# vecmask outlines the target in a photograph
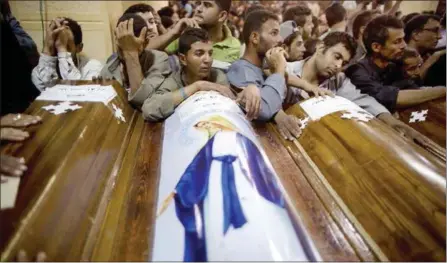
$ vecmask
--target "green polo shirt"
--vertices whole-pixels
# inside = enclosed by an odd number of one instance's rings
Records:
[[[230,29],[225,25],[223,27],[225,37],[223,41],[219,42],[213,44],[213,59],[225,62],[232,63],[240,58],[240,43],[238,39],[232,36]],[[170,54],[175,53],[178,49],[178,38],[176,40],[169,44],[165,51]]]

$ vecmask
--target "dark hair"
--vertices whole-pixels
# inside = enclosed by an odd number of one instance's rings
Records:
[[[7,16],[11,14],[11,10],[10,8],[9,1],[3,0],[5,1],[1,1],[0,6],[1,13],[3,16]]]
[[[161,22],[164,28],[168,28],[172,26],[173,24],[173,19],[172,21],[171,17],[163,16],[160,17],[161,21]]]
[[[193,44],[197,42],[208,42],[209,40],[209,36],[207,31],[201,28],[187,28],[182,34],[179,38],[179,44],[178,53],[182,54],[186,54],[190,49]]]
[[[316,51],[316,45],[320,42],[322,41],[317,38],[310,38],[304,42],[304,46],[306,50],[304,53],[303,58],[304,59],[313,55]]]
[[[63,21],[68,21],[68,25],[67,25],[70,29],[72,31],[74,40],[74,44],[77,45],[82,43],[82,38],[83,38],[82,34],[82,30],[80,25],[74,20],[70,18],[64,16]]]
[[[407,22],[404,29],[405,33],[405,41],[408,42],[410,41],[413,33],[421,31],[430,19],[437,20],[435,21],[440,21],[440,17],[433,15],[417,15]]]
[[[128,14],[124,14],[118,19],[116,27],[120,23],[128,20],[133,19],[133,25],[134,35],[137,37],[139,37],[141,32],[144,27],[147,27],[147,23],[146,22],[141,16],[134,13],[126,13]]]
[[[129,7],[125,10],[124,14],[135,14],[140,12],[143,13],[149,12],[153,13],[154,11],[153,7],[147,4],[141,3],[137,4],[136,4]]]
[[[406,15],[402,17],[402,21],[405,25],[406,24],[413,18],[418,15],[421,15],[417,12],[413,12],[415,13],[411,13]]]
[[[374,53],[371,47],[374,42],[384,45],[388,39],[389,35],[388,28],[399,29],[403,29],[404,26],[401,20],[393,16],[387,15],[380,15],[371,20],[366,26],[363,36],[363,41],[368,55]]]
[[[231,6],[231,0],[215,0],[215,2],[221,10],[222,11],[226,11],[228,13],[230,12]]]
[[[330,6],[326,8],[325,13],[326,18],[328,26],[331,27],[336,24],[343,21],[346,17],[346,10],[341,4],[336,2],[336,3],[331,4]]]
[[[347,49],[351,56],[351,58],[355,56],[357,47],[357,44],[354,38],[350,35],[344,32],[330,32],[323,40],[323,42],[326,50],[340,43]]]
[[[244,43],[248,46],[249,39],[252,32],[260,30],[263,24],[269,20],[272,20],[279,21],[279,18],[273,13],[269,11],[265,10],[258,10],[252,12],[248,14],[244,23],[243,31],[242,31]]]
[[[300,4],[298,5],[290,8],[285,11],[283,15],[283,21],[287,21],[291,20],[295,21],[297,25],[303,27],[306,21],[306,17],[312,14],[310,8],[305,5]]]
[[[294,32],[286,38],[284,39],[283,44],[287,46],[290,46],[293,42],[298,36],[301,36],[301,33],[299,31],[295,31],[297,32]]]
[[[361,27],[366,26],[367,23],[373,19],[374,15],[376,15],[380,14],[380,11],[376,10],[367,10],[359,13],[354,19],[352,26],[353,37],[356,39],[358,39],[360,34],[360,31]]]
[[[266,10],[266,8],[262,5],[258,4],[254,4],[252,5],[245,10],[244,16],[246,19],[248,15],[252,12],[260,10]]]
[[[160,17],[167,16],[165,17],[169,17],[171,18],[174,13],[174,11],[172,7],[168,6],[167,6],[165,7],[164,7],[159,10],[158,11],[158,15],[159,13]]]
[[[409,48],[407,47],[404,51],[403,53],[402,60],[403,61],[408,58],[418,57],[420,55],[417,50],[413,49],[414,48]]]

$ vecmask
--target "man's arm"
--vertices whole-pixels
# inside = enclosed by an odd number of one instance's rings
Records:
[[[445,49],[443,50],[437,51],[432,54],[423,64],[420,69],[420,75],[421,79],[425,79],[427,73],[430,68],[438,61],[441,56],[446,54],[446,50]]]
[[[146,99],[151,97],[157,89],[158,89],[165,79],[165,76],[169,75],[171,72],[170,66],[168,61],[168,57],[166,53],[157,51],[152,51],[154,55],[154,61],[152,65],[147,72],[143,73],[139,62],[138,57],[131,59],[136,59],[137,61],[132,61],[133,65],[134,66],[130,67],[126,60],[126,65],[129,77],[129,84],[131,88],[128,98],[129,102],[130,102],[138,107],[141,107]],[[130,82],[134,78],[134,83]],[[135,71],[133,72],[131,78],[131,71]],[[133,89],[131,85],[134,85]]]
[[[62,79],[67,80],[78,80],[82,79],[80,70],[77,68],[73,61],[72,56],[70,52],[62,51],[57,53],[59,69]]]
[[[154,49],[167,52],[170,54],[174,53],[177,50],[178,44],[172,42],[178,38],[186,27],[199,27],[197,23],[194,19],[186,18],[182,18],[184,19],[179,20],[175,26],[170,30],[169,30],[164,34],[151,39],[146,47],[148,50]]]
[[[424,102],[439,98],[446,97],[446,87],[434,87],[430,88],[415,90],[400,90],[397,99],[397,104],[398,108],[408,107],[420,104]]]
[[[58,79],[58,75],[56,70],[57,58],[58,57],[53,57],[42,53],[39,59],[39,64],[33,69],[31,77],[33,84],[41,91],[45,90],[46,84],[55,79]]]
[[[353,65],[352,65],[346,70],[346,74],[349,78],[353,85],[362,92],[367,94],[371,96],[384,106],[390,111],[393,112],[396,107],[399,92],[399,88],[394,86],[385,86],[371,76],[371,73],[358,63]]]
[[[252,69],[248,67],[234,66],[228,70],[227,77],[231,85],[237,88],[243,88],[249,85],[255,85],[259,88],[261,96],[261,106],[258,118],[258,120],[267,121],[271,119],[275,113],[282,109],[282,103],[284,99],[286,86],[284,76],[279,73],[273,74],[264,81],[262,74],[258,74]],[[264,84],[260,86],[260,84],[264,82]]]
[[[125,65],[126,65],[127,73],[129,81],[129,90],[130,88],[129,96],[132,97],[140,87],[140,85],[144,77],[139,59],[138,51],[124,51],[123,54]]]

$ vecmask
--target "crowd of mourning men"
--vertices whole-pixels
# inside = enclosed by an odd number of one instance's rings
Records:
[[[216,91],[236,101],[249,119],[261,122],[274,122],[282,135],[290,141],[300,135],[299,119],[285,113],[283,105],[295,103],[309,96],[339,96],[347,98],[406,136],[423,144],[428,143],[425,138],[392,115],[397,109],[414,105],[445,96],[446,51],[445,46],[445,12],[440,16],[430,12],[412,13],[402,17],[399,8],[402,1],[346,1],[357,5],[348,7],[343,1],[322,1],[318,4],[301,1],[273,1],[257,3],[246,1],[217,0],[213,1],[169,1],[169,5],[156,12],[150,5],[141,3],[129,7],[119,19],[114,30],[116,53],[111,54],[104,65],[82,53],[84,39],[81,27],[73,18],[63,17],[53,19],[46,29],[43,51],[39,54],[35,44],[12,14],[7,1],[1,4],[2,42],[2,95],[1,141],[24,141],[30,134],[19,129],[40,122],[41,118],[21,114],[48,84],[56,79],[71,80],[115,79],[127,90],[129,103],[140,110],[147,121],[160,121],[169,117],[180,103],[197,91]],[[1,155],[1,173],[19,176],[27,169],[23,159]]]

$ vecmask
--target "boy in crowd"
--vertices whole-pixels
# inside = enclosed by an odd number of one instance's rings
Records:
[[[98,76],[103,65],[98,61],[94,59],[90,59],[81,53],[83,48],[82,37],[82,31],[80,25],[75,21],[69,18],[57,18],[51,22],[47,28],[43,52],[39,59],[39,64],[32,70],[32,81],[37,88],[42,91],[48,83],[55,79],[72,80],[90,80],[94,77]]]
[[[306,3],[301,3],[291,8],[290,8],[285,11],[283,17],[283,21],[287,21],[292,20],[297,24],[297,26],[301,28],[301,33],[303,37],[304,40],[307,40],[312,34],[313,26],[311,9],[308,7]]]
[[[375,18],[367,24],[364,33],[363,40],[367,53],[366,57],[361,60],[357,63],[350,66],[345,72],[355,86],[363,92],[373,97],[383,105],[392,113],[399,107],[407,107],[419,104],[427,101],[445,96],[446,92],[445,87],[435,87],[428,89],[401,90],[397,87],[391,84],[397,80],[398,73],[394,63],[401,60],[406,44],[404,40],[404,36],[403,23],[394,16],[382,15]]]
[[[325,36],[331,32],[344,32],[346,31],[347,21],[347,13],[344,7],[339,3],[334,3],[327,8],[326,7],[325,14],[326,18],[329,29],[328,31],[319,37],[319,39],[323,39]]]
[[[197,28],[192,28],[187,30],[179,37],[179,58],[181,65],[181,70],[172,73],[155,92],[153,95],[146,99],[142,107],[143,116],[147,120],[152,121],[156,121],[164,119],[170,116],[174,111],[177,106],[190,96],[199,91],[216,91],[227,97],[234,99],[235,97],[230,88],[224,72],[220,70],[211,67],[213,59],[212,56],[213,52],[213,48],[207,32],[203,29]]]
[[[105,79],[116,79],[128,92],[129,101],[140,109],[145,99],[151,96],[164,80],[166,76],[171,73],[167,55],[161,51],[144,49],[148,42],[147,33],[147,23],[141,16],[134,14],[124,14],[118,21],[115,31],[116,42],[117,44],[118,56],[112,56],[107,62],[101,72],[101,77]]]

